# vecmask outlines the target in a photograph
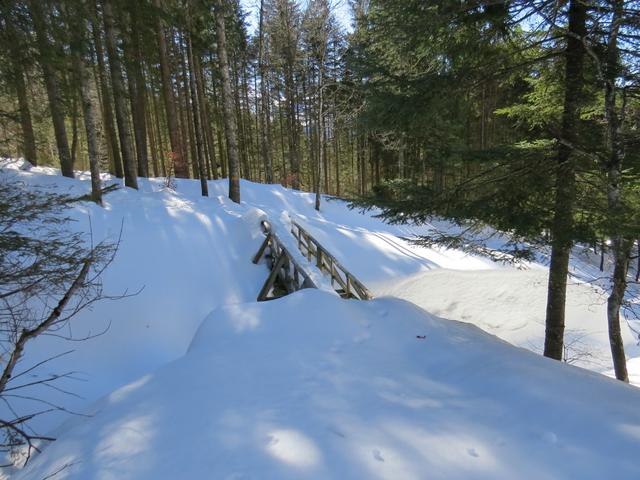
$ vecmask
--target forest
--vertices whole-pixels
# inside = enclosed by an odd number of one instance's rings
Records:
[[[572,283],[571,259],[575,248],[600,257],[600,273],[607,283],[606,314],[601,326],[607,333],[616,379],[629,383],[623,335],[627,318],[639,319],[628,289],[637,287],[640,273],[640,0],[3,0],[0,4],[0,158],[24,158],[33,167],[53,167],[70,179],[85,171],[91,180],[87,198],[100,207],[116,187],[105,182],[104,173],[123,180],[125,188],[138,190],[142,179],[159,178],[171,190],[183,179],[197,180],[202,197],[212,196],[210,180],[228,180],[227,197],[237,205],[245,201],[241,180],[313,193],[315,211],[321,212],[334,200],[345,200],[355,211],[370,212],[391,225],[421,225],[442,218],[458,227],[412,238],[412,245],[457,250],[519,267],[548,251],[543,355],[563,361],[567,346],[565,332],[568,284]],[[2,190],[2,213],[20,198]],[[509,237],[499,248],[489,247],[496,236]],[[0,379],[0,395],[8,382],[10,373]]]
[[[1,25],[2,59],[0,70],[0,147],[4,156],[22,156],[34,165],[54,165],[71,178],[75,169],[91,170],[93,199],[100,203],[99,172],[110,172],[135,189],[138,177],[201,178],[202,194],[207,195],[206,179],[229,178],[229,197],[240,202],[239,178],[317,192],[317,209],[322,193],[382,206],[386,217],[395,221],[419,221],[434,213],[468,223],[470,231],[485,223],[532,244],[553,245],[548,311],[548,355],[560,358],[568,250],[575,241],[610,252],[617,259],[610,317],[617,317],[626,287],[626,274],[640,233],[638,221],[639,100],[639,6],[637,2],[464,1],[352,1],[350,24],[345,24],[344,9],[328,0],[261,0],[255,8],[232,1],[3,1]],[[480,247],[459,237],[430,238],[424,241]],[[509,253],[526,258],[529,249],[518,248]],[[617,319],[611,318],[613,346]]]

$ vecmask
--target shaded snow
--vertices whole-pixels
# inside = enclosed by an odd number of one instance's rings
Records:
[[[97,414],[89,420],[73,420],[60,429],[61,437],[34,461],[24,478],[40,478],[65,463],[79,462],[66,470],[62,478],[156,479],[160,478],[273,479],[347,479],[594,478],[639,478],[640,466],[635,459],[640,441],[640,391],[575,367],[569,367],[506,344],[467,324],[438,319],[410,304],[394,299],[378,299],[370,302],[344,301],[321,291],[306,290],[276,301],[223,307],[212,312],[200,327],[186,356],[109,395],[96,406]]]
[[[475,271],[440,269],[414,275],[399,282],[378,289],[378,293],[396,296],[410,301],[439,316],[469,322],[513,344],[540,353],[544,343],[545,315],[548,275],[548,270],[532,264],[527,270],[507,269],[484,271]],[[600,287],[574,280],[568,283],[567,296],[565,341],[566,359],[570,363],[608,374],[612,364],[606,320],[606,294]],[[622,332],[627,356],[640,357],[640,350],[631,331],[623,325]],[[636,364],[629,364],[631,374],[640,374]]]
[[[520,270],[452,250],[419,248],[402,240],[430,228],[386,225],[376,218],[349,209],[340,201],[324,201],[321,212],[313,210],[314,195],[242,181],[242,205],[235,205],[226,198],[226,181],[209,182],[212,198],[201,198],[197,181],[177,180],[177,191],[164,189],[162,179],[140,179],[140,192],[123,188],[105,197],[105,209],[83,202],[71,212],[77,229],[87,230],[90,217],[95,241],[117,237],[122,224],[123,238],[117,258],[104,277],[108,294],[144,289],[134,297],[98,305],[71,322],[76,336],[108,329],[101,337],[73,345],[77,351],[46,367],[55,371],[80,370],[85,382],[64,385],[83,398],[51,397],[72,409],[95,414],[91,417],[50,416],[36,426],[47,432],[66,419],[53,433],[58,438],[16,479],[40,478],[68,464],[55,478],[107,479],[210,478],[232,479],[341,478],[603,478],[638,478],[640,471],[635,458],[640,442],[639,391],[596,374],[546,359],[512,346],[471,325],[535,352],[542,348],[546,273],[543,263]],[[283,299],[259,304],[254,301],[268,271],[250,261],[263,239],[259,222],[267,217],[286,242],[291,219],[303,225],[378,297],[392,294],[424,307],[430,314],[404,301],[383,297],[370,302],[346,301],[324,291],[302,291]],[[574,258],[573,269],[581,276],[569,288],[568,339],[576,338],[576,363],[600,372],[610,368],[602,290],[597,286],[594,258]],[[72,181],[45,167],[17,169],[15,165],[0,171],[1,178],[79,195],[89,190],[87,173]],[[58,338],[41,338],[27,352],[28,364],[69,348]],[[640,381],[640,362],[633,335],[624,332],[632,380]]]

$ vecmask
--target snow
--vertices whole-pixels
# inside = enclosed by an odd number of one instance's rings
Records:
[[[513,344],[541,353],[544,342],[544,327],[548,271],[535,263],[525,270],[509,269],[474,271],[440,269],[414,275],[395,284],[378,290],[379,294],[391,295],[408,300],[434,314],[442,317],[470,322],[491,333]],[[566,362],[604,373],[610,373],[612,363],[606,321],[606,294],[600,287],[573,279],[568,283],[565,334]],[[640,357],[640,350],[631,331],[623,325],[622,334],[627,356]],[[631,374],[638,375],[637,364],[633,363],[629,367]]]
[[[305,290],[276,301],[222,307],[209,314],[184,357],[111,394],[94,407],[95,416],[87,420],[74,419],[60,429],[60,438],[37,457],[23,478],[40,478],[66,464],[72,464],[60,478],[132,479],[185,478],[247,479],[358,478],[404,479],[535,478],[638,478],[637,450],[640,439],[639,391],[585,370],[569,367],[506,344],[470,325],[439,319],[404,301],[388,298],[367,302],[345,301],[319,290]]]
[[[140,191],[122,188],[106,196],[104,209],[84,201],[73,208],[74,228],[84,231],[91,225],[94,241],[123,235],[118,255],[103,278],[107,294],[142,291],[126,299],[98,304],[71,322],[76,337],[107,330],[97,338],[73,344],[74,352],[46,366],[54,371],[80,370],[83,381],[63,385],[81,397],[54,396],[47,390],[47,398],[90,416],[50,415],[35,426],[57,438],[11,478],[41,478],[60,470],[54,478],[82,479],[213,478],[228,479],[345,478],[639,478],[640,467],[635,460],[640,442],[640,391],[593,372],[611,374],[602,283],[593,256],[574,255],[568,296],[567,335],[571,362],[594,372],[537,356],[542,346],[547,273],[543,259],[519,269],[453,250],[421,248],[402,240],[432,227],[389,226],[371,215],[348,209],[343,202],[325,199],[320,213],[313,210],[314,195],[241,181],[242,205],[227,200],[226,181],[209,181],[210,199],[199,196],[199,181],[177,179],[175,192],[164,187],[163,179],[140,179]],[[295,253],[289,230],[292,219],[303,225],[378,297],[368,302],[342,300],[321,283],[322,290],[305,290],[271,302],[254,302],[268,272],[263,264],[253,265],[251,259],[264,239],[259,223],[266,218]],[[88,190],[88,174],[80,172],[75,180],[61,177],[56,169],[5,161],[0,179],[81,196]],[[27,349],[27,364],[70,348],[63,340],[44,336]],[[640,355],[632,330],[622,327],[632,380],[640,384]],[[25,412],[34,406],[25,401],[17,406]],[[107,184],[119,181],[105,174]],[[310,266],[315,279],[322,274]]]

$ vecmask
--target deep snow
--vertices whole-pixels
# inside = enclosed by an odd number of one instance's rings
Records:
[[[321,291],[306,290],[276,301],[223,307],[212,312],[202,324],[186,356],[112,393],[94,406],[95,416],[87,421],[74,419],[59,429],[60,438],[40,455],[21,479],[38,478],[67,464],[71,465],[60,478],[133,479],[351,479],[374,478],[388,479],[639,478],[637,455],[640,438],[639,391],[591,372],[566,366],[509,345],[471,325],[438,319],[399,299],[380,299],[369,302],[345,301]]]
[[[141,290],[135,297],[101,304],[73,320],[75,336],[110,328],[103,336],[73,345],[77,350],[47,367],[56,371],[81,370],[85,382],[64,385],[83,398],[59,397],[72,410],[96,413],[92,418],[51,416],[36,425],[44,432],[56,427],[56,440],[18,478],[40,478],[70,463],[56,478],[391,478],[598,478],[606,473],[634,479],[640,473],[633,460],[640,443],[639,391],[589,372],[553,362],[507,344],[469,325],[440,319],[402,301],[382,298],[369,302],[345,301],[327,292],[304,291],[281,300],[258,304],[253,302],[268,272],[249,261],[264,238],[258,224],[266,216],[285,239],[291,218],[301,223],[377,296],[390,295],[407,299],[436,315],[471,323],[516,345],[539,352],[543,331],[546,272],[542,264],[529,264],[523,271],[456,251],[415,247],[402,240],[431,227],[391,226],[347,208],[341,201],[325,201],[320,214],[313,209],[313,195],[242,181],[242,205],[226,200],[226,181],[210,182],[211,198],[200,198],[198,181],[178,180],[176,192],[163,187],[163,179],[141,179],[139,192],[123,188],[105,197],[105,209],[83,202],[74,209],[75,227],[86,231],[90,216],[94,239],[115,238],[123,225],[123,239],[115,262],[104,275],[107,293]],[[582,281],[574,280],[569,292],[568,331],[573,363],[601,372],[610,368],[602,290],[595,283],[598,275],[589,260],[575,256],[572,267]],[[0,178],[80,195],[89,189],[86,173],[71,181],[50,168],[29,168],[19,161],[0,170]],[[58,338],[42,338],[27,351],[28,364],[69,348]],[[623,327],[631,373],[640,373],[640,356],[632,333]]]

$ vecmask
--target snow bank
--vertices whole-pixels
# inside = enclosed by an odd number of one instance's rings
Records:
[[[467,324],[439,319],[404,301],[383,298],[369,302],[345,301],[320,291],[306,290],[276,301],[222,307],[209,314],[184,357],[112,393],[96,405],[94,418],[72,420],[60,429],[60,438],[35,459],[29,469],[15,479],[40,478],[67,465],[57,478],[72,479],[341,479],[381,478],[388,479],[639,478],[637,453],[640,442],[640,390],[518,349]]]
[[[56,337],[40,337],[28,347],[23,365],[27,366],[73,348],[73,353],[45,365],[34,373],[41,375],[74,371],[81,381],[63,380],[58,385],[82,398],[66,396],[49,388],[43,392],[46,399],[74,411],[83,412],[86,404],[184,354],[200,322],[211,310],[221,305],[254,301],[267,274],[264,265],[252,265],[251,259],[263,238],[258,224],[264,214],[255,208],[235,205],[223,197],[203,198],[189,191],[195,182],[179,180],[177,192],[165,189],[161,180],[140,179],[140,191],[122,188],[105,196],[105,207],[101,208],[89,202],[80,202],[67,213],[74,219],[70,228],[86,232],[92,228],[94,243],[105,239],[116,240],[122,228],[122,240],[114,262],[103,275],[105,294],[139,293],[129,298],[98,303],[89,311],[83,311],[72,321],[68,332],[79,338],[104,332],[101,336],[84,342],[71,343]],[[23,182],[30,187],[74,195],[84,195],[89,181],[59,177],[54,169],[39,167],[25,170],[9,169],[0,170],[0,181]],[[69,416],[64,413],[39,418],[35,426],[41,431],[50,429]],[[17,400],[14,406],[20,412],[32,412],[37,404]]]
[[[524,270],[512,268],[486,271],[472,271],[441,269],[417,274],[379,288],[377,293],[395,296],[408,300],[436,315],[472,323],[487,331],[517,346],[541,353],[544,341],[548,270],[534,263]],[[565,354],[566,362],[613,376],[606,318],[606,306],[607,294],[600,287],[572,279],[568,284],[566,309]],[[637,339],[623,323],[622,334],[627,356],[633,358],[640,357],[640,348],[637,344]],[[629,362],[630,375],[640,375],[639,363]]]
[[[236,479],[339,478],[639,478],[640,470],[635,460],[640,442],[639,391],[590,372],[548,360],[505,343],[468,324],[439,319],[406,302],[383,297],[371,302],[346,301],[323,291],[304,291],[280,300],[258,304],[253,302],[268,273],[264,266],[250,263],[264,237],[258,225],[266,217],[286,240],[292,218],[302,224],[377,296],[389,294],[407,299],[441,316],[472,323],[517,345],[537,352],[542,344],[546,274],[542,263],[521,271],[453,250],[418,248],[402,240],[425,230],[406,226],[392,226],[348,208],[340,201],[325,201],[320,212],[313,210],[314,195],[243,181],[241,206],[226,199],[226,181],[209,182],[211,198],[201,198],[197,180],[176,180],[176,191],[164,188],[163,179],[140,179],[140,191],[123,188],[106,196],[104,209],[84,201],[71,210],[75,229],[87,231],[91,225],[94,241],[122,236],[120,251],[104,278],[106,294],[141,291],[137,296],[98,305],[77,317],[70,326],[77,337],[107,330],[99,337],[71,346],[77,351],[45,366],[37,375],[74,370],[85,381],[59,385],[82,398],[58,396],[47,389],[46,398],[76,411],[95,414],[91,418],[62,416],[43,418],[36,426],[45,433],[67,420],[51,433],[57,438],[16,479],[42,478],[62,468],[55,478],[101,479],[194,478]],[[573,257],[573,269],[586,281],[569,287],[568,336],[577,335],[597,363],[579,354],[576,363],[603,372],[608,361],[605,314],[592,260]],[[0,179],[79,196],[89,191],[88,174],[79,172],[76,179],[61,178],[55,169],[14,162],[0,169]],[[69,349],[68,343],[50,336],[31,344],[24,360],[30,364]],[[633,336],[624,331],[632,382],[640,379],[640,356]],[[18,405],[20,411],[34,411],[27,401]],[[120,182],[104,174],[105,183]]]

